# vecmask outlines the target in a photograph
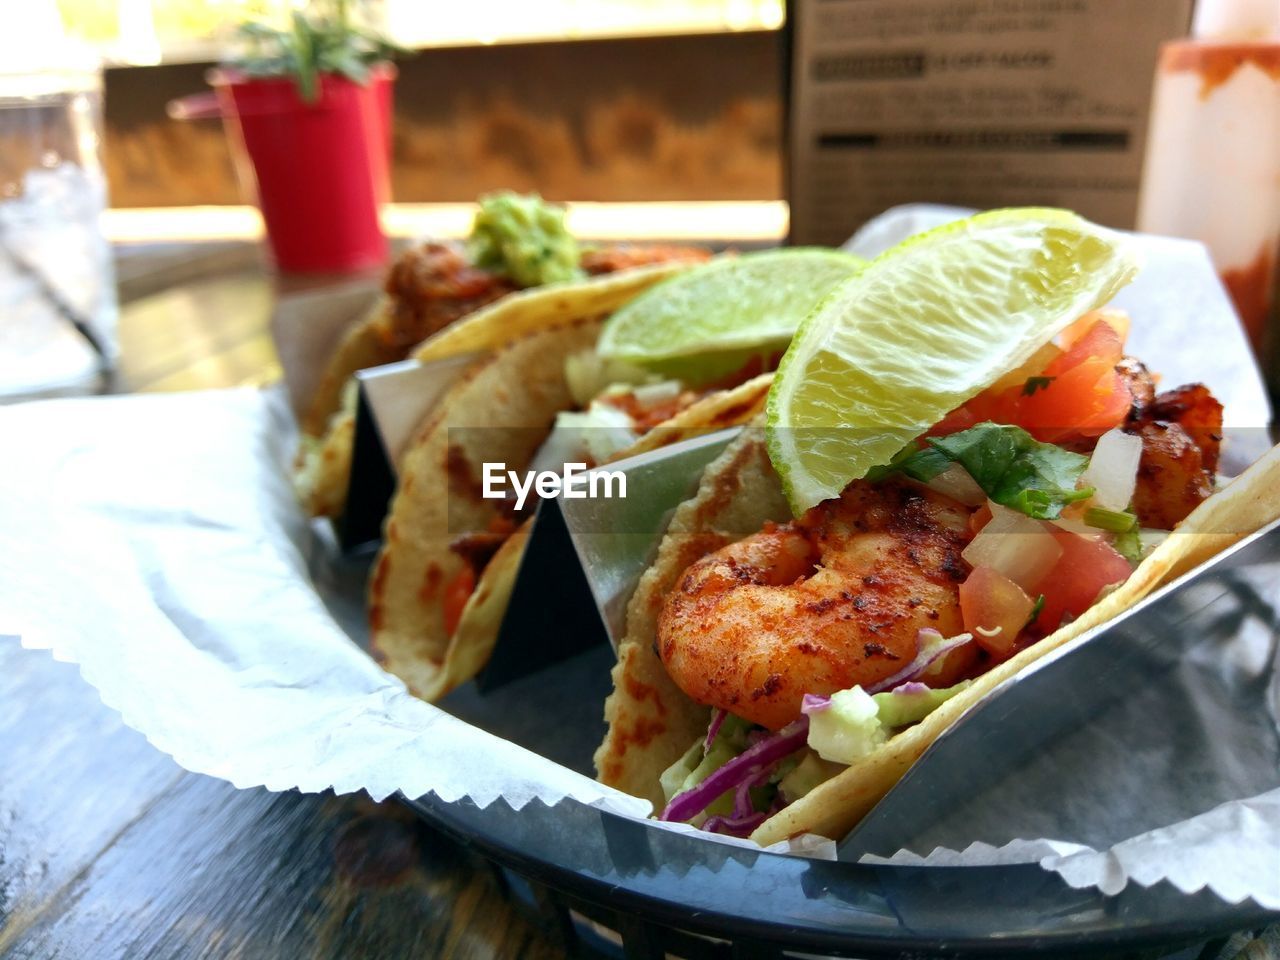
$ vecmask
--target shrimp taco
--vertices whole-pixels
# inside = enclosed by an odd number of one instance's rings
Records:
[[[472,676],[484,665],[496,639],[522,553],[532,504],[492,497],[486,489],[486,463],[521,473],[562,470],[565,463],[597,465],[707,431],[746,423],[762,411],[771,371],[805,309],[863,265],[857,258],[833,251],[786,251],[721,258],[654,285],[651,272],[629,272],[575,287],[564,286],[511,295],[429,340],[414,353],[422,361],[475,352],[481,355],[438,403],[405,452],[369,591],[372,648],[386,667],[423,698],[435,699]],[[742,300],[729,312],[699,309],[707,292],[728,285],[767,289],[770,294]],[[802,291],[789,311],[776,309],[776,293],[787,284],[764,284],[780,270]],[[652,362],[642,366],[634,348],[646,340],[654,342]],[[677,350],[681,337],[698,353]],[[694,337],[690,315],[703,326]]]
[[[590,279],[640,271],[639,284],[650,283],[710,256],[707,250],[689,246],[618,244],[581,248],[565,227],[563,209],[537,198],[504,192],[481,198],[468,242],[430,241],[415,245],[395,260],[384,280],[383,295],[369,313],[347,331],[325,369],[316,393],[301,420],[302,441],[295,466],[295,484],[304,505],[313,516],[337,516],[344,510],[354,434],[355,372],[406,359],[417,345],[461,319],[518,291],[556,286],[572,287]]]
[[[1062,210],[995,211],[912,239],[880,257],[807,317],[779,367],[763,417],[744,431],[705,472],[696,495],[679,507],[630,603],[596,765],[601,781],[653,802],[660,818],[769,843],[807,832],[841,839],[959,715],[1034,660],[1131,606],[1152,590],[1280,515],[1280,453],[1274,450],[1228,484],[1217,479],[1223,408],[1201,383],[1157,392],[1155,375],[1123,352],[1129,318],[1104,306],[1139,267],[1123,239]]]

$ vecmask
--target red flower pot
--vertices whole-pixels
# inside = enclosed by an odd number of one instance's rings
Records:
[[[387,260],[387,244],[379,223],[379,207],[389,199],[389,162],[394,66],[375,66],[365,86],[338,75],[322,75],[316,102],[303,102],[292,77],[253,78],[222,68],[209,73],[243,184],[254,187],[276,266],[285,272],[344,272],[375,266]]]

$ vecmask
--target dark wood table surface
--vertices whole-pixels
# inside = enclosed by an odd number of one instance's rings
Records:
[[[375,803],[365,796],[238,790],[226,782],[184,771],[106,708],[75,667],[20,648],[14,638],[0,638],[0,958],[17,958],[406,957],[547,958],[565,956],[559,941],[520,914],[485,861],[435,832],[394,802]],[[121,358],[115,390],[156,391],[267,383],[281,375],[268,325],[276,295],[295,286],[267,277],[251,244],[205,244],[118,250]]]

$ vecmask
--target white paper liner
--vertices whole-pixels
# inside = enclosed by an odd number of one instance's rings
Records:
[[[1237,903],[1249,897],[1267,909],[1280,910],[1280,789],[1250,799],[1232,801],[1191,819],[1123,841],[1105,852],[1085,850],[1041,862],[1076,888],[1096,886],[1108,895],[1120,892],[1128,878],[1147,887],[1165,879],[1187,894],[1207,887],[1226,902]]]
[[[1049,840],[1016,840],[999,847],[977,842],[961,851],[937,848],[925,856],[903,850],[891,857],[864,856],[860,862],[943,867],[1036,863],[1060,875],[1074,888],[1096,887],[1109,896],[1120,893],[1131,880],[1145,887],[1166,880],[1188,895],[1206,888],[1228,903],[1239,903],[1250,898],[1265,908],[1280,911],[1280,789],[1253,798],[1228,802],[1199,816],[1125,840],[1105,852],[1069,842]]]
[[[245,390],[173,396],[53,401],[0,410],[0,434],[23,451],[23,470],[0,472],[0,634],[18,634],[24,645],[79,664],[83,676],[131,726],[188,770],[223,778],[240,787],[349,792],[364,789],[373,796],[435,794],[450,802],[467,797],[484,807],[500,796],[517,809],[536,797],[551,805],[566,796],[628,816],[645,817],[650,806],[477,729],[411,696],[342,633],[311,587],[299,548],[307,529],[278,466],[289,435],[279,398]],[[945,866],[1038,862],[1072,885],[1116,893],[1131,879],[1146,886],[1166,878],[1187,893],[1207,886],[1229,902],[1251,897],[1265,907],[1280,909],[1280,873],[1273,868],[1280,845],[1280,790],[1123,842],[1105,852],[1049,839],[936,851],[925,857],[904,851],[888,862]],[[816,837],[770,849],[830,859],[835,845]],[[750,846],[749,841],[702,837]]]
[[[306,527],[281,468],[292,435],[280,397],[245,391],[49,402],[0,409],[0,432],[18,467],[0,471],[0,634],[17,634],[23,644],[80,665],[81,674],[128,723],[188,770],[224,778],[239,787],[349,792],[363,789],[379,800],[399,790],[411,797],[432,792],[449,802],[468,796],[483,808],[500,796],[517,809],[536,797],[550,805],[566,797],[628,815],[646,816],[648,803],[617,792],[471,726],[413,697],[349,640],[316,596],[297,545],[306,541]]]

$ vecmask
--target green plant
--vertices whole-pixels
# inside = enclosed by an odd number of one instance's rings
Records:
[[[245,22],[238,27],[238,35],[245,45],[244,53],[230,61],[231,65],[250,76],[294,76],[302,100],[313,103],[319,94],[319,76],[326,73],[339,74],[361,84],[367,81],[370,67],[390,60],[406,51],[378,33],[356,23],[352,15],[352,0],[313,0],[305,11],[292,10],[289,29],[281,29],[261,21]]]

